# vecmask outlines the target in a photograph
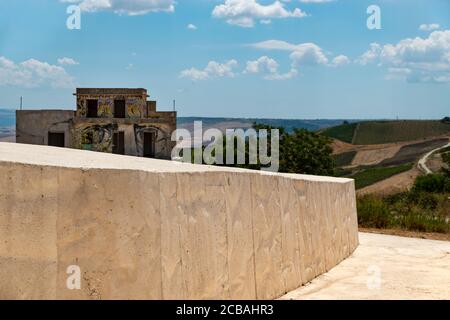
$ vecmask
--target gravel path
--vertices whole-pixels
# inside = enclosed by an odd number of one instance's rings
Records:
[[[450,143],[444,146],[433,150],[428,153],[421,158],[418,163],[418,167],[426,174],[432,174],[433,172],[427,166],[427,162],[429,157],[436,152],[445,148],[450,147]]]

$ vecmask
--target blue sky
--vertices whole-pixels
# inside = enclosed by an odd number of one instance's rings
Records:
[[[450,1],[444,0],[297,0],[285,1],[263,0],[112,0],[1,0],[0,5],[0,107],[16,108],[21,94],[26,108],[49,108],[70,109],[75,107],[74,87],[143,87],[148,89],[152,99],[158,100],[159,109],[171,109],[173,99],[177,99],[177,108],[180,116],[204,116],[286,118],[441,118],[450,114]],[[74,4],[79,5],[81,12],[81,30],[70,30],[66,27],[67,7]],[[369,16],[366,11],[370,5],[378,5],[381,10],[381,30],[369,30],[365,22]]]

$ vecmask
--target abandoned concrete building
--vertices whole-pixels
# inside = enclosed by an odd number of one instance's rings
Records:
[[[75,94],[77,107],[76,111],[62,110],[17,110],[16,115],[16,142],[20,143],[72,148],[134,156],[164,159],[170,159],[172,149],[176,143],[171,141],[172,132],[176,129],[176,112],[157,112],[156,107],[156,101],[148,101],[147,89],[135,89],[77,88]]]

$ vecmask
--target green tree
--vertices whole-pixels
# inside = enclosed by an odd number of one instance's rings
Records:
[[[268,150],[271,150],[270,142],[271,138],[270,133],[272,129],[278,129],[280,137],[280,172],[289,173],[321,175],[333,175],[335,167],[332,155],[333,151],[331,145],[332,140],[328,137],[305,129],[295,129],[293,133],[289,134],[283,127],[274,127],[267,125],[254,123],[252,127],[256,130],[267,129],[269,134],[268,141],[269,143]]]
[[[289,134],[283,127],[274,127],[269,125],[254,123],[253,128],[258,132],[263,129],[267,130],[268,138],[267,137],[268,144],[267,148],[270,157],[271,145],[271,129],[278,129],[280,141],[279,143],[280,151],[279,149],[280,172],[289,173],[320,175],[334,175],[334,161],[332,157],[331,139],[320,134],[303,129],[295,129],[293,133]],[[245,154],[246,164],[242,165],[238,165],[236,160],[238,139],[235,138],[234,150],[235,152],[235,161],[233,165],[221,164],[225,166],[245,168],[255,170],[259,170],[263,168],[262,163],[253,164],[249,164],[249,149],[248,140],[245,146]],[[226,139],[223,139],[223,154],[227,155]]]
[[[445,165],[442,170],[445,176],[449,179],[450,179],[450,152],[447,152],[442,154],[442,158]]]
[[[286,135],[280,145],[280,171],[288,173],[310,174],[319,175],[334,175],[334,163],[332,155],[331,139],[327,137],[314,132],[309,131],[305,129],[295,129],[293,134]]]

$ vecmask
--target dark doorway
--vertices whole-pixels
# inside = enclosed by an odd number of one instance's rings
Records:
[[[60,147],[65,147],[65,134],[63,133],[55,133],[49,132],[48,135],[48,144],[49,146]]]
[[[113,136],[113,152],[114,154],[125,155],[124,136],[124,132],[115,132]]]
[[[144,135],[144,157],[149,158],[154,158],[155,156],[155,133],[147,132],[145,132]]]
[[[126,105],[125,100],[115,100],[114,103],[114,117],[117,118],[125,118],[126,116]]]
[[[98,100],[87,100],[87,117],[90,118],[97,118],[98,116]]]

